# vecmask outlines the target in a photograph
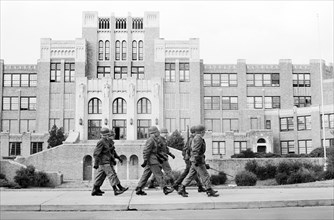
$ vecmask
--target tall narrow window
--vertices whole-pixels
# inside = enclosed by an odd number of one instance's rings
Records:
[[[139,60],[143,60],[143,41],[139,41]]]
[[[75,78],[75,64],[73,63],[65,63],[65,82],[74,82]]]
[[[99,42],[99,51],[98,58],[99,60],[103,60],[103,50],[104,50],[103,46],[103,42],[101,39]]]
[[[126,60],[127,52],[127,48],[126,41],[122,41],[122,60]]]
[[[93,98],[89,101],[88,106],[88,114],[102,114],[102,103],[100,99],[97,98]]]
[[[175,63],[166,63],[165,66],[165,81],[168,82],[175,82]]]
[[[181,63],[179,64],[180,82],[186,82],[190,81],[189,70],[189,63]]]
[[[122,98],[118,98],[114,100],[113,105],[113,114],[126,114],[127,107],[126,105],[126,101]]]
[[[107,41],[105,41],[105,60],[110,60],[110,43],[107,39]]]
[[[137,113],[140,114],[151,114],[151,103],[149,99],[145,98],[141,98],[137,103]]]
[[[144,139],[148,138],[148,129],[151,125],[151,120],[147,119],[138,119],[137,122],[137,138],[140,139]]]
[[[115,60],[120,60],[120,41],[116,41],[115,44]]]
[[[100,137],[100,132],[102,125],[101,127],[102,121],[103,120],[88,120],[88,139],[90,140],[95,139],[99,139]]]
[[[132,60],[137,60],[137,42],[134,40],[132,43]]]
[[[53,82],[60,82],[60,68],[61,66],[60,65],[62,64],[58,63],[51,63],[50,81]]]
[[[20,156],[21,154],[21,142],[10,142],[9,145],[9,156]]]

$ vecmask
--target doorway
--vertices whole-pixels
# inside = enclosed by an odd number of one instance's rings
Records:
[[[90,155],[86,155],[83,160],[83,180],[88,180],[88,181],[92,180],[92,157]]]

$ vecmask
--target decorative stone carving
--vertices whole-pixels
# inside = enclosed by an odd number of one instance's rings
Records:
[[[135,92],[135,87],[133,83],[132,82],[129,86],[129,97],[132,98],[134,96]]]
[[[82,98],[84,95],[85,90],[85,86],[84,83],[81,83],[79,86],[79,98]]]
[[[104,93],[104,97],[108,98],[110,94],[110,85],[107,83],[105,83],[104,86],[104,91],[103,89]]]
[[[159,90],[160,86],[157,82],[155,85],[154,83],[153,91],[154,97],[159,97],[159,94],[160,90],[159,92],[160,88]]]

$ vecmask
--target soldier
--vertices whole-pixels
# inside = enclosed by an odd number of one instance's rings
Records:
[[[176,190],[178,190],[179,186],[188,174],[190,170],[191,164],[190,159],[191,149],[191,145],[192,141],[195,136],[195,126],[193,126],[190,128],[190,132],[191,134],[187,142],[184,146],[182,150],[183,159],[184,159],[186,166],[185,170],[183,172],[176,181],[173,187]],[[198,179],[198,174],[194,175],[194,177],[198,187],[198,192],[206,192],[206,190],[204,189],[202,184],[199,178]],[[186,192],[185,192],[186,194],[188,193]]]
[[[191,150],[191,159],[190,157],[191,165],[190,170],[188,174],[184,180],[183,180],[178,192],[181,196],[185,197],[189,197],[188,196],[185,192],[185,187],[189,185],[192,180],[197,173],[201,179],[206,189],[206,192],[209,197],[216,197],[220,195],[215,193],[218,193],[212,189],[212,185],[210,180],[210,176],[207,170],[210,167],[205,164],[205,154],[206,148],[205,139],[204,141],[203,137],[205,134],[205,127],[202,125],[198,125],[195,129],[196,134],[193,140],[192,139]]]
[[[160,163],[157,156],[158,152],[159,145],[161,145],[161,141],[159,137],[160,133],[157,127],[153,126],[151,126],[148,130],[150,136],[148,140],[147,139],[143,153],[144,163],[141,165],[144,169],[141,179],[140,179],[137,187],[136,188],[136,194],[139,195],[147,195],[142,189],[144,188],[151,174],[153,173],[157,180],[165,195],[169,194],[169,193],[173,192],[173,189],[168,188],[165,181],[163,177],[163,172],[162,174]]]
[[[97,174],[95,178],[93,189],[91,195],[94,196],[101,196],[104,192],[100,190],[100,188],[104,181],[107,176],[114,191],[115,196],[119,195],[128,190],[128,187],[125,188],[121,185],[113,166],[116,165],[115,157],[122,163],[121,158],[117,154],[115,150],[114,143],[112,139],[114,136],[114,132],[109,130],[109,129],[105,127],[100,130],[101,137],[94,150],[93,157],[94,155],[94,169],[97,169]]]
[[[175,155],[174,155],[169,151],[169,147],[167,146],[167,142],[168,130],[165,128],[161,128],[160,133],[161,147],[162,148],[158,149],[158,159],[161,164],[163,170],[166,176],[173,186],[174,182],[174,178],[172,174],[172,170],[170,165],[168,161],[168,156],[173,157],[171,158],[175,159]],[[149,182],[149,188],[155,188],[154,183],[156,179],[154,175],[153,175],[152,179]]]

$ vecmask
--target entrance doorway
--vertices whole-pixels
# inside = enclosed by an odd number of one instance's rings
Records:
[[[264,138],[260,138],[259,140],[258,138],[257,145],[257,152],[262,153],[266,153],[266,142]]]
[[[118,127],[114,127],[115,135],[115,140],[119,140],[120,138],[120,128]]]
[[[86,155],[83,159],[83,180],[88,180],[88,181],[92,180],[92,157],[90,155]]]

